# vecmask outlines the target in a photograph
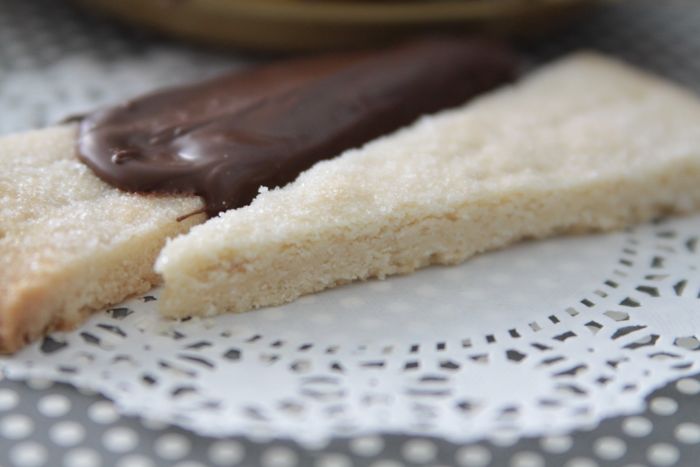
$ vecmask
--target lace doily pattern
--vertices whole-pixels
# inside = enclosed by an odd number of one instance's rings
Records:
[[[410,276],[356,284],[304,298],[292,304],[251,313],[175,323],[161,319],[156,311],[158,291],[97,314],[88,324],[75,333],[53,335],[3,363],[9,377],[48,377],[102,392],[112,398],[124,412],[163,420],[212,436],[250,434],[314,443],[336,436],[384,432],[402,432],[443,437],[457,441],[560,433],[599,422],[604,417],[641,410],[644,396],[663,383],[698,371],[696,351],[700,347],[697,311],[700,276],[697,270],[700,217],[660,222],[621,233],[555,239],[525,244],[479,257],[458,267],[432,268]]]

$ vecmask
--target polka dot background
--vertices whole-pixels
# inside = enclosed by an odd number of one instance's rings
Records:
[[[682,379],[649,395],[645,412],[636,415],[610,419],[589,430],[538,439],[507,439],[459,446],[444,440],[389,435],[335,440],[311,450],[283,440],[264,442],[241,439],[209,439],[152,421],[121,417],[111,402],[95,394],[38,379],[23,383],[0,378],[0,467],[64,466],[69,467],[113,466],[126,467],[176,466],[181,467],[259,465],[266,467],[343,467],[357,465],[376,467],[457,465],[467,467],[492,465],[512,467],[700,466],[700,377]],[[605,6],[552,39],[526,47],[525,53],[537,61],[557,56],[565,51],[586,46],[610,52],[700,90],[700,3],[694,0],[632,0]],[[1,0],[0,5],[0,87],[4,76],[17,71],[40,70],[71,52],[89,53],[101,59],[141,53],[148,48],[163,44],[163,40],[85,14],[58,0]],[[47,117],[35,108],[29,119],[16,122],[19,127],[28,128],[47,124]],[[12,105],[22,107],[21,96]],[[352,308],[354,303],[340,304]]]
[[[358,465],[389,467],[434,465],[531,467],[562,466],[566,467],[643,466],[662,467],[682,465],[695,466],[700,455],[700,381],[699,377],[683,379],[661,389],[649,396],[647,410],[641,414],[607,420],[593,430],[536,439],[525,439],[513,443],[456,445],[444,440],[395,436],[369,436],[333,441],[316,449],[304,449],[297,445],[280,440],[264,443],[241,439],[212,439],[192,435],[182,430],[131,418],[121,418],[111,403],[98,395],[78,391],[66,385],[33,380],[28,384],[5,380],[0,381],[0,466],[32,467],[36,466],[95,467],[99,466],[146,467],[169,465],[180,467],[258,465],[265,467],[347,467]]]

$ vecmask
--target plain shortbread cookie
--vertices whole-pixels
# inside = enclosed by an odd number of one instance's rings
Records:
[[[166,238],[184,232],[194,223],[203,220],[203,216],[195,216],[178,224],[176,217],[202,208],[202,202],[196,197],[174,197],[128,194],[113,188],[100,180],[75,155],[76,127],[62,126],[0,138],[0,352],[12,352],[50,330],[71,328],[81,323],[90,311],[121,301],[130,295],[147,291],[159,280],[153,269],[153,263]]]
[[[169,242],[158,258],[155,269],[164,276],[165,288],[159,303],[163,313],[168,316],[209,315],[284,303],[306,294],[355,280],[408,272],[430,264],[456,264],[479,252],[502,247],[523,238],[538,238],[564,233],[615,229],[662,214],[688,212],[700,207],[700,103],[695,95],[616,61],[592,54],[576,54],[538,70],[516,85],[498,90],[463,107],[423,118],[411,126],[328,161],[318,163],[284,188],[261,193],[250,206],[230,211]]]

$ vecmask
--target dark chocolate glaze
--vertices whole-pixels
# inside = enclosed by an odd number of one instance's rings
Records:
[[[330,158],[408,124],[421,115],[457,105],[478,94],[514,78],[516,59],[506,48],[489,42],[460,39],[432,39],[413,42],[376,52],[358,52],[280,62],[193,85],[157,92],[86,116],[81,123],[78,144],[78,156],[101,178],[113,186],[130,191],[198,194],[205,199],[207,215],[212,215],[250,203],[261,186],[283,186],[319,160]]]

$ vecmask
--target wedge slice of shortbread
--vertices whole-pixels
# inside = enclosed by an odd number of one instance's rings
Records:
[[[13,351],[50,329],[67,329],[79,324],[91,310],[119,302],[130,295],[147,291],[158,279],[151,266],[167,237],[184,232],[203,217],[195,216],[178,223],[175,218],[203,207],[197,197],[173,197],[127,194],[108,185],[97,178],[92,171],[75,157],[76,127],[63,126],[0,138],[0,352]]]
[[[409,272],[432,263],[459,263],[474,254],[503,246],[526,237],[543,237],[560,233],[614,229],[670,212],[687,212],[700,207],[700,103],[695,95],[620,63],[592,54],[577,54],[539,70],[515,86],[496,91],[461,108],[426,117],[410,127],[309,169],[289,186],[260,194],[252,205],[227,212],[167,244],[155,265],[166,281],[160,304],[163,313],[170,316],[205,315],[284,303],[306,294],[350,281]]]

